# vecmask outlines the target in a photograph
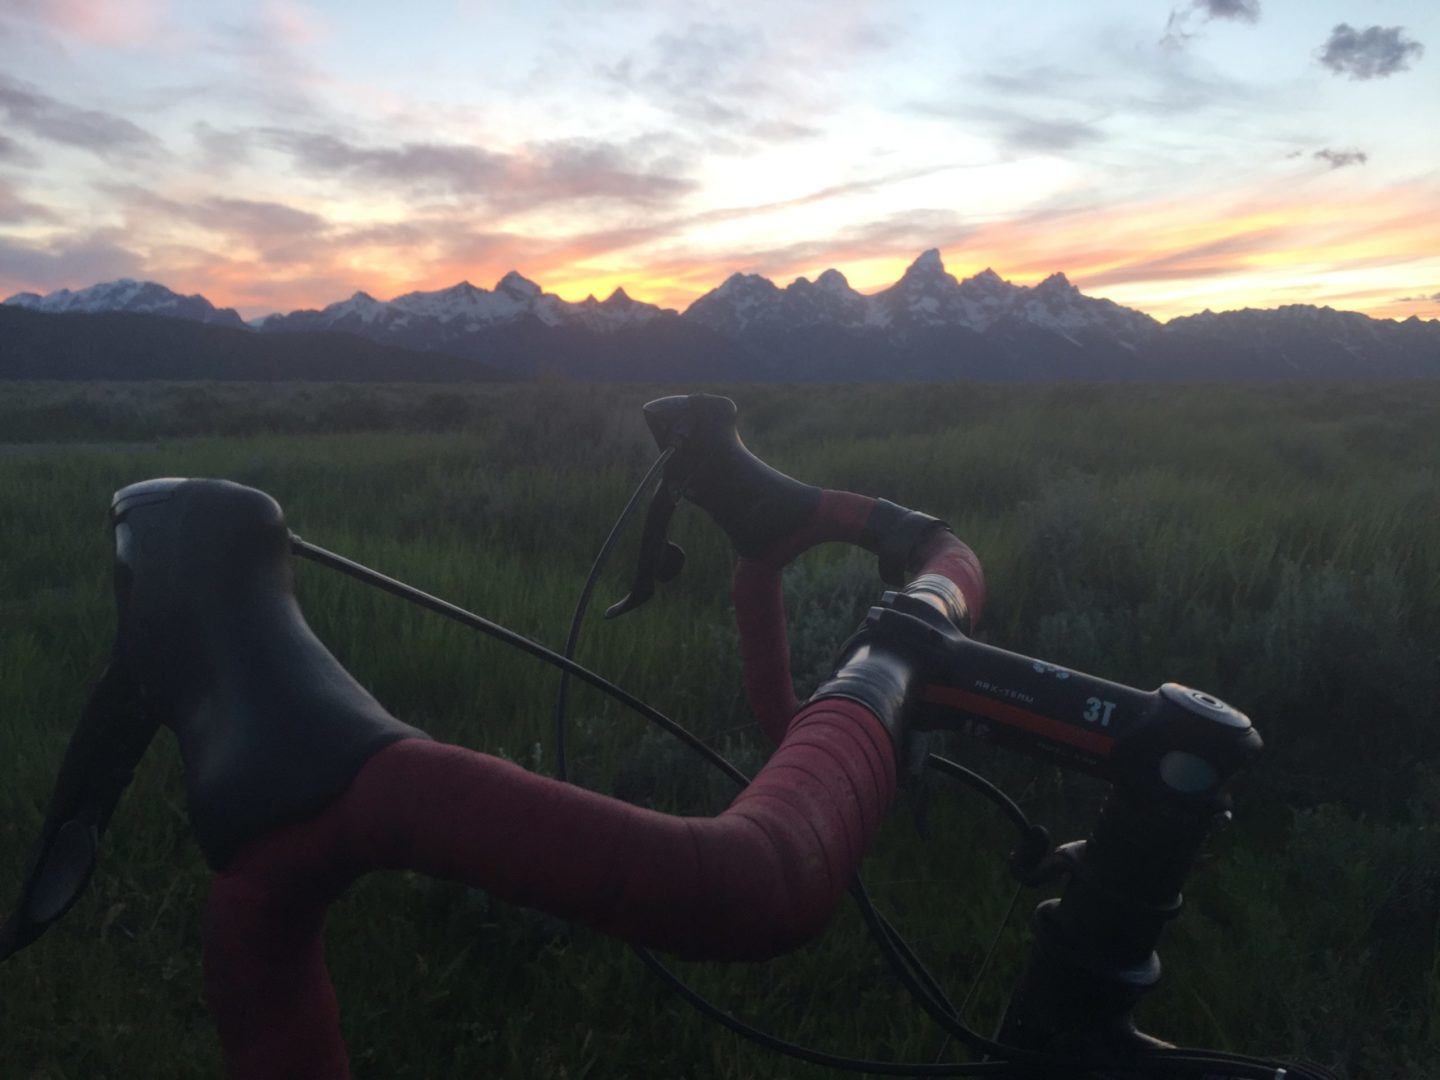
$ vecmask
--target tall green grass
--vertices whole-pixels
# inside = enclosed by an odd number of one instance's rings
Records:
[[[880,495],[945,516],[987,564],[991,642],[1146,687],[1171,679],[1205,687],[1252,713],[1269,751],[1239,785],[1237,826],[1216,839],[1164,950],[1168,978],[1141,1015],[1146,1027],[1175,1040],[1264,1053],[1307,1053],[1359,1079],[1440,1075],[1440,853],[1435,824],[1440,806],[1440,386],[735,387],[745,441],[772,464],[807,480]],[[653,453],[638,406],[665,388],[536,386],[388,387],[8,384],[0,398],[0,802],[0,900],[13,897],[70,728],[109,645],[107,497],[119,485],[155,475],[227,476],[275,494],[298,533],[557,645],[593,551]],[[821,1072],[767,1055],[694,1018],[614,943],[451,885],[398,874],[367,880],[335,909],[328,945],[357,1076],[801,1076]],[[79,906],[41,941],[0,968],[0,1077],[213,1076],[219,1059],[200,993],[198,938],[207,874],[188,836],[176,751],[162,735],[112,822],[95,880]],[[395,713],[441,736],[547,770],[554,672],[358,584],[302,563],[297,583],[308,618],[331,648]],[[690,555],[685,573],[636,614],[602,624],[597,611],[628,587],[628,550],[603,578],[579,657],[756,766],[765,750],[743,709],[728,604],[729,554],[720,534],[693,511],[678,515],[675,536]],[[960,998],[1012,897],[1002,864],[1009,837],[986,805],[927,776],[910,782],[865,869],[878,900]],[[907,1002],[848,910],[822,939],[794,956],[761,966],[682,965],[718,1001],[793,1038],[857,1055],[933,1059],[942,1039]],[[579,782],[690,813],[724,806],[729,785],[583,687],[573,694],[573,757]],[[870,559],[827,549],[802,560],[787,582],[799,679],[817,680],[879,586]],[[971,744],[946,749],[993,772],[1065,836],[1080,829],[1101,794],[1094,785]],[[1025,893],[971,1007],[978,1027],[993,1025],[1025,951]]]

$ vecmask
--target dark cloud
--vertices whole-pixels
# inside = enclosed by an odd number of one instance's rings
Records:
[[[1074,120],[1052,120],[1030,117],[1016,117],[1001,124],[1002,136],[1007,144],[1018,149],[1042,152],[1050,152],[1068,150],[1084,144],[1100,141],[1105,137],[1101,131],[1093,125]]]
[[[366,147],[331,134],[270,129],[264,133],[270,144],[288,154],[302,171],[327,175],[343,174],[367,181],[396,185],[418,192],[477,198],[492,208],[512,212],[557,202],[603,200],[649,208],[668,204],[694,190],[695,182],[677,175],[680,163],[668,157],[652,161],[642,145],[634,152],[625,145],[578,140],[543,143],[515,153],[501,153],[470,145],[418,142],[391,147]]]
[[[1360,30],[1343,23],[1334,27],[1319,57],[1321,63],[1337,74],[1346,75],[1353,80],[1383,78],[1408,69],[1412,60],[1419,60],[1425,49],[1420,43],[1405,38],[1403,27],[1387,27],[1373,26]]]
[[[504,174],[504,157],[473,146],[418,142],[406,143],[396,147],[365,147],[326,133],[268,129],[265,133],[273,146],[286,152],[303,171],[327,174],[346,173],[369,180],[461,194],[477,194],[494,185]]]
[[[0,178],[0,223],[51,222],[57,220],[57,215],[48,208],[27,200],[10,184],[4,178]]]
[[[1398,297],[1392,302],[1401,303],[1440,303],[1440,290],[1432,294]]]
[[[1219,19],[1255,23],[1260,17],[1260,0],[1192,0],[1189,4],[1172,8],[1160,44],[1170,48],[1181,48],[1191,39],[1197,36],[1198,32],[1191,29],[1196,20],[1203,22]]]
[[[0,281],[23,282],[25,288],[45,292],[62,287],[87,286],[95,282],[142,275],[143,260],[134,252],[121,245],[119,234],[112,229],[83,236],[68,237],[42,246],[0,236]]]
[[[1368,156],[1365,152],[1357,150],[1335,150],[1327,148],[1315,152],[1312,156],[1314,159],[1326,162],[1332,170],[1353,165],[1364,165],[1368,160]]]
[[[47,140],[88,150],[104,158],[119,158],[153,155],[160,149],[159,140],[133,123],[113,114],[71,106],[47,95],[30,85],[0,74],[0,109],[14,127],[22,129]]]
[[[1194,7],[1202,12],[1210,19],[1228,19],[1254,22],[1258,20],[1260,12],[1260,0],[1196,0]]]
[[[598,199],[646,207],[668,204],[696,189],[696,183],[675,175],[680,163],[667,159],[653,164],[633,159],[624,147],[609,143],[569,140],[543,144],[524,154],[510,157],[508,192],[497,201],[515,208],[547,202]]]
[[[307,236],[323,231],[327,226],[326,220],[319,215],[274,202],[218,197],[206,199],[196,206],[193,218],[198,224],[220,231],[250,235],[278,235]]]

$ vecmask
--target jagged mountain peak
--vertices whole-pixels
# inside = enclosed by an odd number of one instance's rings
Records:
[[[1063,272],[1055,272],[1048,276],[1036,287],[1037,291],[1079,293],[1079,289],[1071,283]]]
[[[918,256],[907,270],[905,274],[945,274],[945,269],[939,248],[932,248],[924,251]]]
[[[895,284],[877,296],[889,293],[898,296],[910,296],[914,294],[924,294],[935,297],[951,294],[958,288],[959,283],[955,277],[946,271],[938,249],[929,249],[921,254],[906,270]]]
[[[506,273],[496,285],[495,291],[504,292],[512,296],[530,299],[539,297],[542,293],[541,286],[513,270]]]
[[[797,278],[786,288],[787,292],[793,290],[803,292],[809,290],[819,290],[825,292],[837,294],[844,294],[853,292],[845,275],[836,269],[830,268],[818,275],[813,281],[803,276]]]

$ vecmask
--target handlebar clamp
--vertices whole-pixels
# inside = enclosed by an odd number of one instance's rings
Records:
[[[928,675],[964,636],[938,607],[914,594],[890,591],[883,595],[880,603],[869,610],[864,621],[842,647],[834,673],[817,687],[806,704],[835,697],[858,702],[874,714],[889,733],[897,753],[897,760],[903,761],[907,720],[914,695]]]

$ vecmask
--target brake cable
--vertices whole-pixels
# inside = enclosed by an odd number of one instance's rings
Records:
[[[1049,1066],[1076,1070],[1077,1077],[1098,1072],[1123,1073],[1157,1066],[1178,1075],[1206,1076],[1201,1070],[1218,1067],[1247,1070],[1242,1075],[1259,1080],[1328,1080],[1323,1072],[1312,1072],[1300,1063],[1280,1063],[1217,1051],[1180,1049],[1157,1052],[1134,1062],[1090,1065],[992,1042],[965,1026],[939,985],[895,929],[875,907],[858,876],[850,888],[867,926],[914,999],[946,1032],[979,1053],[1005,1055],[1002,1060],[961,1063],[915,1063],[872,1061],[830,1054],[781,1039],[742,1021],[693,990],[644,946],[630,946],[637,957],[692,1006],[731,1031],[767,1049],[814,1064],[846,1071],[899,1076],[1019,1076],[1018,1069]],[[572,659],[591,592],[622,528],[652,478],[672,452],[668,449],[657,459],[635,490],[597,555],[574,611],[563,655],[504,626],[289,533],[293,553],[483,633],[558,668],[562,672],[561,695],[556,707],[557,778],[565,781],[563,743],[566,676],[574,675],[673,735],[740,786],[748,785],[749,777],[701,739],[659,710]],[[929,755],[926,764],[973,786],[995,802],[1024,832],[1035,832],[1016,803],[982,776],[950,760]]]
[[[573,613],[563,652],[564,658],[573,660],[578,644],[578,637],[583,617],[598,578],[620,534],[639,503],[650,482],[675,452],[675,446],[669,446],[658,456],[638,485],[614,523],[596,555],[589,573],[584,582]],[[554,729],[555,739],[555,775],[564,781],[567,776],[566,751],[566,714],[570,673],[562,668],[555,707]]]

